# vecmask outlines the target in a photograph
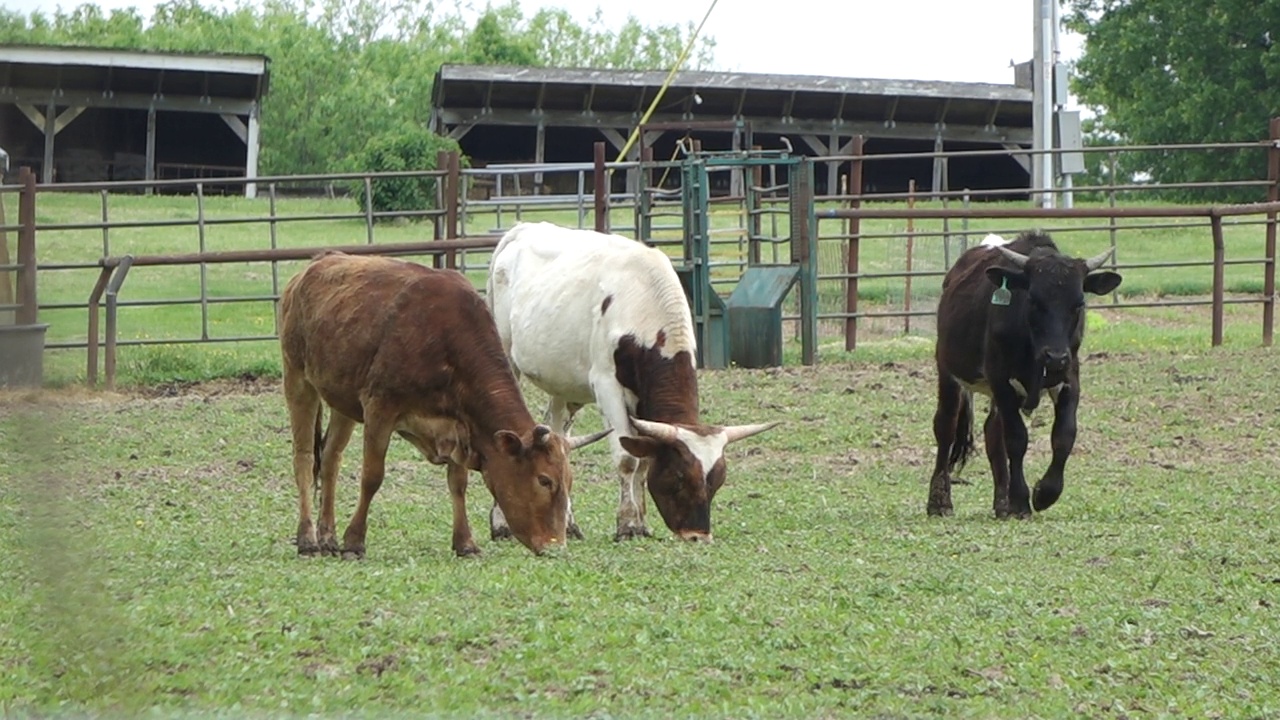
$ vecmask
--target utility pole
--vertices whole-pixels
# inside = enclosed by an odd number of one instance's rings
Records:
[[[1034,7],[1033,33],[1035,37],[1032,70],[1033,116],[1033,152],[1054,148],[1053,138],[1055,102],[1054,68],[1057,60],[1057,37],[1058,33],[1057,0],[1032,0]],[[1054,161],[1052,156],[1034,152],[1032,158],[1032,191],[1039,207],[1054,208]]]

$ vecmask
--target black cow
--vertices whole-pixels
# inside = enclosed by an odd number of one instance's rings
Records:
[[[1038,512],[1049,508],[1062,494],[1064,468],[1076,438],[1076,411],[1080,396],[1078,352],[1085,329],[1085,293],[1108,294],[1121,284],[1121,275],[1110,271],[1095,272],[1110,255],[1111,249],[1085,261],[1062,254],[1048,235],[1031,231],[1009,243],[994,234],[962,255],[945,276],[937,313],[938,401],[933,423],[937,449],[927,508],[928,515],[952,515],[951,473],[963,466],[973,449],[972,391],[992,398],[984,429],[986,451],[994,479],[993,509],[996,517],[1029,517],[1033,506]],[[1053,460],[1031,497],[1024,475],[1023,462],[1028,442],[1027,428],[1020,414],[1035,410],[1044,391],[1052,397],[1055,415],[1051,436]]]

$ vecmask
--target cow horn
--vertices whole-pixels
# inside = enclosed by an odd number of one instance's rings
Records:
[[[1011,250],[1004,246],[997,246],[997,248],[1002,253],[1019,268],[1023,268],[1028,263],[1029,257],[1020,253]]]
[[[772,421],[770,422],[757,424],[730,426],[726,426],[723,430],[729,443],[762,433],[775,427],[781,423],[781,421]]]
[[[677,427],[667,423],[643,420],[636,418],[630,418],[631,423],[640,434],[656,440],[667,442],[675,442],[677,439]]]
[[[536,446],[545,446],[549,437],[551,436],[552,432],[551,428],[549,426],[542,424],[537,424],[532,433],[533,444]]]
[[[574,436],[566,438],[566,442],[569,450],[572,451],[595,442],[603,438],[613,431],[611,427],[598,432],[586,435]]]
[[[1092,272],[1098,269],[1110,256],[1115,249],[1112,247],[1097,255],[1085,261],[1085,264],[1088,272]]]

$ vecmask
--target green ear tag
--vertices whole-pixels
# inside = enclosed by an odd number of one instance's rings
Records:
[[[993,293],[990,302],[995,305],[1009,306],[1011,299],[1011,292],[1007,287],[1007,277],[1003,277],[1001,287],[996,289]]]

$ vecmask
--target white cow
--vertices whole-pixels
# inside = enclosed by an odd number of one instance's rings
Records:
[[[663,252],[623,237],[541,223],[519,223],[504,235],[491,258],[487,297],[502,343],[515,370],[551,396],[548,422],[555,431],[565,431],[580,408],[595,401],[613,432],[609,437],[621,484],[615,540],[651,535],[645,520],[645,485],[667,526],[682,539],[711,540],[710,501],[725,479],[724,446],[774,427],[777,423],[722,427],[699,423],[695,336],[689,304],[670,260]],[[505,520],[496,506],[490,515],[493,535],[505,535]]]

